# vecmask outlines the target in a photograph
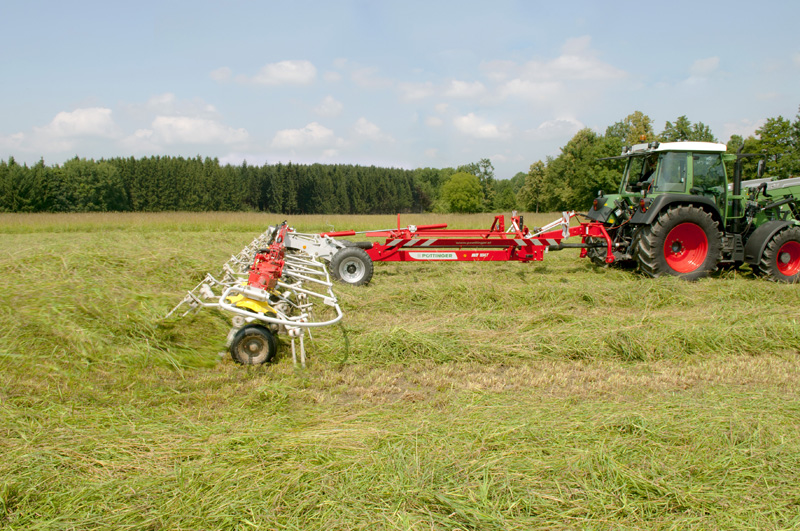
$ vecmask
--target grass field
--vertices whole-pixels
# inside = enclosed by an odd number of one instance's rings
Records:
[[[209,311],[180,321],[161,318],[198,281],[281,217],[258,214],[89,214],[83,215],[0,215],[0,528],[17,530],[396,529],[790,529],[800,525],[800,287],[757,280],[747,271],[729,271],[695,283],[644,278],[630,271],[594,268],[573,250],[547,254],[543,263],[376,264],[373,282],[366,288],[336,287],[345,315],[344,326],[320,330],[309,345],[310,365],[304,370],[293,367],[285,352],[274,365],[247,368],[234,364],[223,352],[228,320]],[[300,230],[394,227],[395,217],[303,216],[288,221]],[[406,216],[403,224],[450,223],[451,227],[489,228],[491,216]]]

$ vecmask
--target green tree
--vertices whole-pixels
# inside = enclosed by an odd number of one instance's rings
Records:
[[[515,194],[518,194],[523,187],[524,187],[527,175],[525,172],[520,171],[512,177],[509,181]]]
[[[546,171],[545,163],[540,160],[532,164],[526,176],[525,182],[517,196],[518,203],[523,210],[530,212],[539,212],[544,200],[543,196],[545,187]]]
[[[67,200],[69,210],[78,212],[95,211],[120,211],[129,209],[123,183],[115,166],[105,161],[95,162],[94,160],[80,159],[76,157],[63,165],[62,171],[67,189]]]
[[[442,198],[447,204],[450,212],[469,213],[478,212],[482,210],[483,198],[483,191],[478,177],[472,174],[464,172],[458,172],[450,177],[444,184],[442,188]]]
[[[651,140],[655,137],[652,118],[638,110],[623,119],[608,127],[605,136],[617,138],[624,145],[633,145]]]
[[[589,207],[598,190],[616,190],[619,183],[619,172],[604,162],[597,160],[611,155],[610,150],[615,149],[619,146],[619,137],[601,137],[588,128],[580,131],[561,149],[561,154],[553,159],[548,159],[542,192],[543,198],[541,202],[543,210],[561,210],[584,209]]]
[[[676,119],[675,123],[668,121],[665,124],[664,129],[658,136],[659,140],[663,142],[690,141],[694,141],[717,142],[717,140],[711,132],[710,127],[700,122],[693,124],[684,114]]]
[[[763,126],[756,130],[756,134],[759,135],[759,149],[766,154],[769,171],[780,179],[784,179],[791,176],[793,163],[792,124],[781,116],[775,118],[768,118]]]
[[[787,168],[793,176],[800,176],[800,106],[799,108],[795,120],[792,124],[790,133],[791,141],[791,150],[787,162]]]
[[[494,189],[495,178],[494,175],[494,168],[489,158],[484,158],[475,163],[471,163],[458,167],[456,171],[468,173],[477,176],[483,193],[482,206],[482,210],[487,211],[493,208],[495,190]]]
[[[517,209],[516,195],[514,191],[513,186],[510,180],[497,180],[494,184],[494,202],[493,206],[495,211],[500,212],[509,212]]]

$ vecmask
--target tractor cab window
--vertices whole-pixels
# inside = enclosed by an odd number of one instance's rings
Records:
[[[724,209],[727,186],[724,166],[720,154],[712,153],[694,153],[692,159],[692,171],[693,177],[692,188],[691,192],[713,198],[720,209]]]
[[[687,157],[686,153],[676,152],[668,152],[661,155],[658,172],[653,189],[654,192],[683,192],[685,189],[687,173]]]
[[[630,158],[626,170],[625,180],[626,184],[625,190],[629,192],[638,192],[649,187],[652,183],[655,175],[658,159],[657,153],[645,156],[637,156]]]

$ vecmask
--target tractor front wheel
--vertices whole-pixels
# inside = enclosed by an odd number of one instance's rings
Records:
[[[721,235],[717,223],[708,212],[693,206],[677,206],[662,212],[653,224],[643,228],[640,235],[637,256],[640,269],[649,276],[655,277],[665,275],[677,276],[687,280],[695,280],[707,276],[709,272],[715,270],[721,255]]]
[[[277,341],[271,331],[264,327],[259,325],[250,325],[242,328],[235,335],[231,343],[230,350],[232,359],[236,362],[245,365],[255,365],[267,363],[273,359],[277,350]]]
[[[368,254],[362,249],[357,247],[344,247],[335,253],[330,262],[331,268],[331,275],[335,279],[345,283],[357,286],[368,284],[372,278],[374,269],[372,260]]]
[[[760,273],[765,275],[768,279],[776,282],[793,283],[800,282],[800,227],[792,227],[777,234],[769,241],[762,255],[758,269]]]

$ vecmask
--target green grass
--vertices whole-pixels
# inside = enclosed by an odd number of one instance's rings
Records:
[[[223,352],[228,320],[211,312],[168,322],[161,317],[194,285],[281,216],[216,214],[0,215],[0,528],[5,529],[754,529],[786,529],[800,526],[800,323],[800,288],[755,279],[748,271],[727,272],[695,283],[646,279],[633,272],[594,268],[574,251],[547,254],[543,263],[377,263],[371,286],[335,288],[345,312],[344,326],[315,331],[308,369],[293,368],[285,341],[276,364],[249,368],[236,365]],[[307,216],[288,219],[300,230],[389,228],[396,224],[396,217]],[[451,227],[488,228],[492,216],[446,216]],[[401,223],[437,223],[443,217],[403,215]],[[553,215],[528,220],[541,225]]]

